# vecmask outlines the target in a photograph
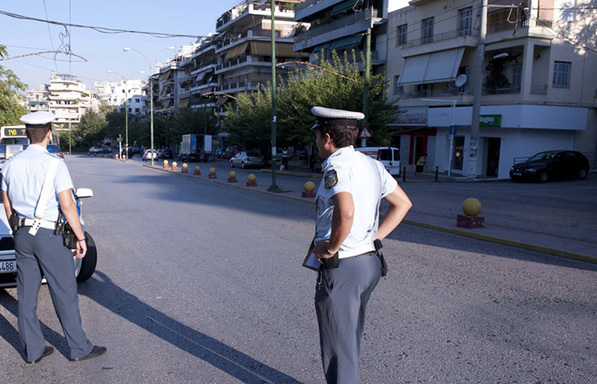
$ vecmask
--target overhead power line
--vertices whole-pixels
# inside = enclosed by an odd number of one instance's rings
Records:
[[[158,38],[175,38],[180,37],[199,38],[206,37],[199,35],[175,34],[159,32],[139,31],[105,27],[93,26],[78,24],[66,23],[50,20],[40,19],[22,15],[4,11],[0,11],[0,14],[17,19],[33,21],[45,23],[67,27],[71,27],[95,30],[98,32],[108,34],[119,34],[126,33],[148,35]]]

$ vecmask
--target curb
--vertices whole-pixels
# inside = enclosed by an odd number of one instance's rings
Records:
[[[597,264],[597,257],[538,245],[525,243],[518,241],[506,239],[494,236],[471,232],[455,228],[404,219],[402,223],[408,225],[434,230],[475,239],[526,250],[550,255],[589,263],[593,264]],[[310,198],[304,198],[266,191],[244,186],[225,183],[217,183],[220,184],[273,196],[289,199],[315,205],[315,201]],[[195,179],[210,182],[210,179],[203,179],[190,174],[185,174],[161,168],[158,168],[143,164],[144,167],[170,173]],[[381,217],[385,216],[382,213]]]

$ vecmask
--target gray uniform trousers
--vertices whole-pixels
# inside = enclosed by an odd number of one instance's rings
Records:
[[[83,331],[79,309],[77,287],[72,252],[63,245],[63,238],[59,235],[54,235],[52,230],[40,228],[35,236],[28,233],[30,227],[23,227],[18,229],[15,238],[15,245],[17,265],[18,321],[19,336],[26,349],[26,361],[33,361],[40,357],[44,350],[45,343],[37,313],[38,296],[42,278],[41,270],[46,277],[53,304],[71,351],[71,358],[79,358],[91,353],[92,345]]]
[[[340,259],[338,268],[321,270],[321,284],[317,283],[315,300],[320,336],[320,342],[323,368],[327,383],[354,384],[358,383],[359,375],[359,357],[360,345],[364,329],[366,306],[373,291],[380,279],[380,262],[374,251],[358,256]]]

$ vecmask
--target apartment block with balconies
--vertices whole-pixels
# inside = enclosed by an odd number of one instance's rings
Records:
[[[216,49],[217,63],[214,73],[218,80],[218,91],[221,97],[216,103],[221,104],[228,101],[238,93],[256,91],[270,82],[272,77],[271,16],[270,2],[256,1],[248,1],[229,10],[218,19],[216,25],[216,30],[218,34]],[[275,22],[275,58],[278,63],[289,61],[304,60],[309,56],[305,52],[293,52],[294,35],[298,25],[294,20],[294,8],[300,1],[296,0],[288,1],[276,1],[274,12]],[[279,66],[277,73],[283,75],[285,70]]]
[[[480,2],[427,0],[412,0],[409,6],[390,13],[388,24],[388,46],[387,77],[391,83],[390,94],[396,98],[401,111],[393,125],[397,133],[394,141],[399,141],[403,151],[403,163],[413,165],[422,154],[428,154],[428,164],[437,165],[440,170],[457,174],[466,173],[471,124],[474,86],[480,82],[482,87],[480,141],[479,153],[483,163],[478,176],[507,178],[509,170],[516,158],[529,156],[543,149],[576,149],[586,154],[595,168],[595,152],[597,132],[595,105],[597,94],[597,80],[590,68],[597,68],[597,53],[594,36],[578,34],[581,25],[596,25],[595,13],[587,12],[581,20],[579,12],[590,7],[590,0],[579,0],[572,9],[566,9],[563,2],[555,0],[529,6],[525,1],[490,0],[486,20],[487,32],[481,79],[475,79],[479,28]]]
[[[49,110],[57,116],[53,124],[65,126],[71,123],[79,123],[81,117],[87,109],[91,108],[92,104],[91,92],[87,90],[85,83],[79,82],[73,75],[56,74],[52,74],[51,80],[48,88]]]
[[[310,61],[314,63],[323,60],[329,59],[334,51],[341,56],[348,52],[348,59],[351,60],[353,50],[356,55],[356,64],[363,68],[362,57],[366,56],[364,51],[366,47],[365,36],[367,30],[371,29],[372,36],[371,51],[371,63],[374,69],[382,70],[385,63],[387,45],[386,38],[388,13],[407,4],[407,0],[307,0],[295,6],[295,20],[302,23],[307,23],[308,28],[302,28],[296,35],[294,46],[295,51],[302,51],[311,53]]]

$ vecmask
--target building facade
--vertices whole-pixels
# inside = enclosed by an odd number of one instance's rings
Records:
[[[101,104],[116,107],[119,112],[128,105],[128,113],[143,115],[147,113],[146,105],[147,99],[145,92],[146,81],[138,79],[128,79],[130,80],[96,82],[94,85],[95,91]]]
[[[64,128],[68,127],[69,124],[77,124],[86,111],[91,108],[97,108],[97,104],[96,99],[92,97],[92,93],[87,88],[85,84],[79,81],[73,75],[57,74],[53,74],[48,87],[49,111],[53,112],[56,116],[54,124]]]
[[[597,76],[593,75],[597,62],[594,40],[579,34],[575,24],[596,25],[595,13],[589,13],[589,20],[574,15],[578,9],[589,8],[590,1],[577,1],[574,9],[567,9],[558,1],[549,1],[529,6],[525,1],[513,4],[504,0],[490,0],[486,22],[487,31],[481,78],[475,78],[480,18],[480,2],[427,0],[412,0],[409,6],[389,13],[387,75],[391,84],[390,91],[402,111],[393,123],[393,143],[401,147],[403,164],[413,167],[419,157],[426,153],[428,166],[453,175],[468,175],[474,87],[480,82],[482,87],[478,155],[479,163],[475,177],[506,178],[514,162],[543,150],[558,149],[573,149],[585,153],[594,169],[597,138],[596,98],[597,94]]]

